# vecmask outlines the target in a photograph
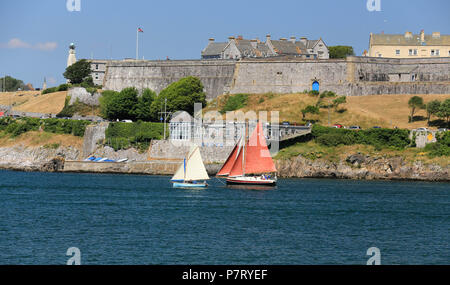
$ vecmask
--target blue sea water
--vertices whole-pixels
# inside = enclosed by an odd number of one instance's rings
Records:
[[[0,264],[65,264],[70,257],[65,255],[68,247],[77,247],[81,250],[81,264],[353,264],[365,264],[370,257],[366,254],[368,247],[380,248],[382,264],[450,264],[450,183],[363,181],[315,179],[281,179],[276,189],[267,191],[226,188],[220,180],[212,179],[207,190],[172,189],[168,177],[156,176],[39,173],[0,171]]]

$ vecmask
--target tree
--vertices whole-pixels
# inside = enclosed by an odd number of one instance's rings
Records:
[[[138,97],[138,100],[137,105],[135,111],[135,117],[137,120],[150,121],[157,119],[152,113],[151,108],[151,106],[153,102],[156,98],[157,96],[155,92],[147,88],[143,91],[142,96]]]
[[[342,59],[347,57],[348,56],[354,56],[355,54],[352,46],[330,46],[329,48],[329,52],[330,58],[335,59]]]
[[[437,117],[444,118],[446,121],[447,125],[449,125],[450,115],[450,99],[446,99],[441,105],[437,114],[439,116]]]
[[[340,104],[342,104],[346,103],[346,96],[341,96],[333,100],[333,105],[335,109],[336,110]]]
[[[87,60],[83,59],[82,59],[66,68],[66,70],[63,75],[67,79],[73,84],[79,84],[86,80],[87,80],[90,75],[91,71],[90,64]]]
[[[100,109],[100,113],[103,118],[108,118],[108,114],[107,111],[109,107],[109,105],[113,97],[119,95],[119,92],[114,91],[110,90],[106,90],[101,93],[101,97],[99,99]]]
[[[413,122],[415,112],[418,109],[424,108],[424,105],[423,98],[418,96],[414,96],[409,99],[408,104],[411,109],[411,113],[410,117],[409,122]]]
[[[308,105],[307,107],[301,110],[303,117],[303,119],[304,121],[307,113],[315,114],[319,114],[319,112],[320,112],[318,107],[312,105]]]
[[[436,100],[432,100],[434,101],[430,101],[426,106],[427,116],[427,121],[429,125],[431,117],[431,116],[435,115],[439,112],[441,104],[440,101]]]
[[[206,106],[206,96],[203,90],[204,90],[203,84],[201,82],[198,78],[190,76],[190,77],[183,78],[178,81],[171,84],[163,90],[159,94],[152,104],[152,115],[159,118],[158,113],[164,106],[166,98],[167,100],[167,112],[185,111],[192,115],[193,115],[194,111],[194,103],[201,103]]]
[[[106,118],[113,120],[117,119],[121,120],[126,119],[135,119],[135,111],[138,101],[138,91],[135,87],[130,87],[122,90],[119,94],[113,95],[112,94],[111,98],[106,99],[107,103],[106,110]]]
[[[16,79],[10,76],[6,76],[2,78],[0,78],[0,92],[4,91],[7,92],[13,92],[18,90],[19,89],[24,90],[28,89],[26,85],[24,84],[22,80]],[[4,87],[3,85],[4,83]]]

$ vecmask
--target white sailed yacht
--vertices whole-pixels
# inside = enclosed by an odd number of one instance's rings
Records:
[[[189,153],[187,155],[171,180],[174,188],[204,188],[208,185],[206,182],[209,178],[203,162],[201,156],[199,147],[197,145],[193,144],[190,149]]]

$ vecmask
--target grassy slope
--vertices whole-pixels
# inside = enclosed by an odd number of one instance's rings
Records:
[[[28,112],[45,113],[51,113],[55,114],[60,112],[64,106],[65,98],[67,94],[67,91],[58,92],[46,94],[42,95],[40,91],[20,91],[18,92],[8,92],[0,93],[0,105],[8,105],[13,104],[13,110],[20,111]]]
[[[368,96],[347,97],[347,103],[340,105],[339,109],[344,108],[348,110],[344,114],[332,111],[330,115],[331,124],[338,123],[345,125],[358,125],[364,128],[369,128],[375,125],[388,128],[397,127],[411,129],[426,126],[426,121],[419,121],[412,123],[408,123],[408,117],[410,113],[407,102],[413,95],[374,95]],[[334,162],[345,160],[349,155],[359,152],[373,156],[384,156],[388,157],[401,156],[408,162],[419,161],[426,163],[434,163],[444,166],[448,165],[448,157],[429,158],[422,150],[414,148],[400,151],[385,149],[378,151],[372,146],[361,145],[326,147],[312,141],[304,143],[299,143],[281,150],[274,159],[286,159],[300,155],[312,159],[322,158]],[[317,97],[304,94],[258,94],[249,96],[247,107],[240,109],[245,112],[252,110],[256,112],[279,110],[280,121],[286,121],[302,123],[302,115],[300,110],[309,105],[314,105],[317,101]],[[211,102],[203,111],[205,115],[206,111],[219,110],[225,104],[226,96],[222,96]],[[322,109],[319,115],[307,115],[307,119],[319,120],[320,125],[328,125],[328,109]],[[425,103],[436,99],[442,101],[450,97],[450,95],[417,95],[424,98]],[[425,110],[419,110],[415,116],[426,116]]]
[[[10,147],[21,144],[25,146],[29,146],[33,147],[37,146],[54,145],[64,146],[66,147],[71,146],[81,150],[83,143],[83,138],[71,135],[61,134],[55,134],[46,132],[32,131],[23,134],[17,137],[13,138],[3,132],[0,131],[0,147]]]
[[[426,126],[426,121],[417,121],[413,123],[408,123],[408,117],[410,113],[407,102],[411,97],[417,95],[373,95],[369,96],[357,96],[347,97],[347,103],[339,106],[339,109],[346,108],[347,112],[339,113],[332,110],[330,113],[330,118],[331,124],[339,123],[345,125],[358,125],[364,128],[369,128],[375,126],[379,126],[389,128],[397,127],[411,129]],[[287,121],[301,123],[302,119],[301,109],[305,108],[308,105],[314,105],[317,101],[317,97],[304,94],[257,94],[249,96],[247,107],[240,109],[245,112],[251,110],[256,112],[261,111],[279,111],[280,121]],[[316,115],[308,114],[306,118],[313,120],[318,120],[321,125],[328,125],[328,109],[321,109],[320,114]],[[219,110],[225,104],[226,95],[218,98],[209,103],[204,112],[212,110]],[[442,101],[450,97],[450,95],[431,95],[418,95],[424,99],[425,103],[436,99]],[[419,110],[414,116],[426,116],[425,110]]]

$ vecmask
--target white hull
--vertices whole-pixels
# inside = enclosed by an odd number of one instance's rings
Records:
[[[260,176],[241,176],[237,177],[230,177],[226,178],[227,184],[242,185],[276,185],[277,179],[265,179]]]

